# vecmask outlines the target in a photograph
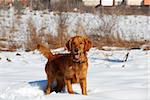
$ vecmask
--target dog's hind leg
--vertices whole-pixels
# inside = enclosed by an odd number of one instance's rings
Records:
[[[61,92],[65,86],[65,84],[64,79],[57,79],[57,85],[56,92]]]

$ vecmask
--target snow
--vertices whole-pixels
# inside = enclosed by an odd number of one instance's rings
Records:
[[[46,75],[44,71],[45,63],[48,60],[37,51],[29,52],[0,52],[0,100],[57,100],[63,99],[68,100],[123,100],[149,100],[148,90],[150,85],[149,81],[150,68],[149,70],[150,60],[150,51],[134,50],[119,50],[107,51],[99,50],[93,47],[88,53],[89,64],[87,82],[88,91],[88,95],[86,96],[81,95],[81,92],[79,84],[73,84],[73,90],[77,93],[73,95],[66,92],[58,93],[53,92],[49,95],[44,95],[43,91],[46,85]],[[66,52],[63,48],[59,48],[61,49],[51,50],[55,53],[62,52]],[[124,63],[125,56],[129,51],[129,55],[128,60]],[[54,82],[53,86],[55,87],[56,83]],[[15,54],[21,54],[20,56]]]

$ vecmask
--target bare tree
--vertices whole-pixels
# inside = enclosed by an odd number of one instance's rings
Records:
[[[60,12],[59,15],[58,28],[58,36],[60,43],[59,44],[60,48],[62,45],[63,47],[65,43],[68,37],[69,37],[67,33],[67,25],[66,25],[68,17],[67,13],[64,13]]]

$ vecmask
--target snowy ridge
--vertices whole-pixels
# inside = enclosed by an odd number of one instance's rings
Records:
[[[88,95],[86,96],[81,95],[81,92],[79,84],[73,84],[73,88],[76,94],[72,95],[67,93],[68,92],[56,93],[54,92],[49,95],[44,95],[43,91],[45,87],[46,83],[46,76],[44,71],[44,67],[47,59],[42,56],[38,51],[30,52],[18,52],[18,53],[22,55],[18,56],[16,54],[17,52],[0,52],[0,89],[0,100],[51,100],[49,99],[56,100],[62,99],[69,100],[125,100],[148,100],[149,98],[148,91],[150,84],[148,81],[149,77],[148,76],[150,73],[149,69],[150,61],[150,51],[134,50],[111,51],[107,51],[99,50],[93,47],[88,53],[89,62],[88,77],[87,76],[88,84]],[[129,51],[129,56],[127,62],[123,62],[125,55]],[[65,51],[61,48],[53,51],[57,53]],[[52,84],[55,88],[56,83]],[[123,68],[122,65],[126,65]],[[8,62],[7,58],[10,60]]]

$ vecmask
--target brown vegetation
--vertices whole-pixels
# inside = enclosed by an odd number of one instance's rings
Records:
[[[37,30],[32,21],[32,19],[29,20],[28,25],[28,32],[29,34],[27,36],[27,42],[25,46],[26,51],[31,51],[36,49],[37,48],[37,44],[38,44],[42,43],[46,45],[50,48],[56,48],[65,46],[66,41],[67,41],[70,36],[67,33],[67,28],[66,23],[67,17],[62,17],[61,12],[59,16],[60,16],[58,23],[58,29],[57,27],[58,34],[57,36],[53,36],[51,33],[43,31],[47,28],[43,27],[38,31]]]
[[[140,49],[142,45],[146,44],[150,41],[140,41],[132,40],[126,41],[128,40],[123,40],[119,38],[109,35],[110,36],[105,36],[91,35],[92,36],[88,36],[92,39],[93,43],[94,46],[99,48],[100,49],[104,48],[103,47],[103,46],[118,47],[130,49]]]

